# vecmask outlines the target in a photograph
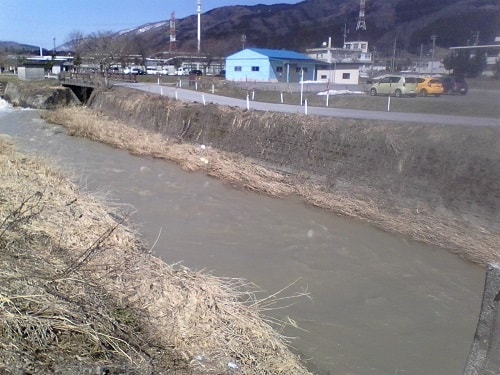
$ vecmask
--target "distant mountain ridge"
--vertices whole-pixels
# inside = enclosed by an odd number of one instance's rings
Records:
[[[444,48],[461,45],[491,43],[500,31],[500,1],[491,0],[366,0],[366,31],[356,31],[360,2],[356,0],[305,0],[296,4],[286,4],[243,6],[225,6],[203,13],[201,17],[201,51],[216,56],[225,56],[246,47],[285,49],[303,52],[308,48],[319,47],[331,37],[333,46],[342,47],[344,36],[349,40],[356,39],[368,41],[371,48],[375,48],[381,56],[391,54],[396,40],[398,49],[416,53],[423,47],[428,51],[432,46],[431,35],[437,36],[436,45]],[[113,38],[125,41],[129,48],[128,52],[151,56],[171,49],[169,38],[170,31],[169,20],[164,20],[117,32]],[[188,17],[176,20],[176,51],[197,52],[197,14]]]
[[[40,47],[26,44],[23,44],[11,41],[0,41],[0,52],[23,53],[39,53]]]
[[[451,46],[473,44],[476,40],[480,43],[491,43],[500,31],[500,2],[494,0],[366,0],[366,31],[355,31],[359,12],[359,0],[306,0],[296,4],[286,4],[243,6],[229,6],[217,8],[202,14],[201,21],[202,36],[201,40],[202,50],[221,55],[226,55],[246,47],[285,49],[303,51],[307,48],[318,47],[330,37],[335,46],[343,46],[344,30],[348,39],[361,39],[366,40],[379,51],[388,53],[392,50],[395,38],[399,48],[416,53],[422,45],[429,50],[431,43],[431,35],[437,35],[437,45],[447,48]],[[150,24],[119,34],[127,38],[139,37],[144,48],[151,52],[165,51],[169,49],[169,22],[157,22],[155,27]],[[197,44],[197,16],[193,15],[176,21],[176,49],[186,51],[195,51]]]

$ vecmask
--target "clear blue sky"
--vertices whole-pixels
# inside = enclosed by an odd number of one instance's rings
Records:
[[[147,23],[168,20],[171,13],[175,12],[177,18],[183,18],[187,16],[196,14],[197,0],[70,0],[0,0],[0,41],[10,41],[42,47],[49,49],[53,48],[54,38],[56,45],[62,44],[68,40],[68,36],[75,31],[79,31],[86,35],[100,31],[117,31],[140,26]],[[297,0],[201,0],[201,9],[202,13],[214,8],[231,5],[249,5],[287,3],[291,4],[301,2]]]

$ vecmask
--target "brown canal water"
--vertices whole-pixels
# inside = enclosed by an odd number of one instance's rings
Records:
[[[283,297],[306,291],[310,297],[281,301],[279,305],[285,306],[292,302],[292,306],[265,312],[271,316],[283,319],[292,318],[301,329],[288,326],[282,333],[294,337],[292,344],[317,374],[369,375],[420,374],[452,375],[461,374],[474,334],[479,312],[484,282],[484,270],[462,260],[446,251],[426,246],[380,231],[366,224],[346,219],[320,209],[309,207],[294,199],[275,199],[244,191],[235,190],[214,179],[199,173],[187,173],[175,165],[162,161],[134,156],[98,143],[67,136],[62,128],[49,125],[40,119],[38,111],[10,109],[0,102],[0,132],[25,153],[44,156],[80,177],[80,182],[87,190],[106,192],[112,201],[129,205],[134,212],[133,217],[146,241],[154,246],[152,251],[168,263],[179,262],[193,269],[204,269],[217,276],[241,277],[257,285],[266,293],[261,296],[274,293],[290,284]]]

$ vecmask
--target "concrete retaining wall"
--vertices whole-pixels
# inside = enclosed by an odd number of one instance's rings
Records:
[[[496,263],[488,266],[487,270],[481,311],[474,339],[463,375],[496,375],[500,374],[500,264]]]
[[[8,82],[4,91],[3,97],[12,104],[16,106],[43,109],[52,109],[63,106],[74,105],[80,104],[80,100],[76,96],[70,89],[55,85],[51,87],[48,83],[46,86],[41,85],[17,82],[16,83]]]

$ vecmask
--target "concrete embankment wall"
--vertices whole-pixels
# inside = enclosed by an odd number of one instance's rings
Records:
[[[488,265],[487,270],[480,316],[469,355],[462,375],[496,375],[500,374],[500,263]]]
[[[391,205],[396,201],[407,200],[406,204],[417,206],[423,202],[434,207],[440,207],[495,221],[499,219],[500,193],[500,148],[498,144],[500,129],[458,126],[402,124],[317,117],[293,114],[269,113],[193,103],[180,103],[172,99],[125,88],[114,88],[106,92],[96,93],[91,102],[92,106],[131,124],[162,133],[170,137],[198,143],[250,157],[287,172],[310,177],[330,189],[366,188],[380,204]]]
[[[53,109],[64,106],[80,104],[80,101],[70,89],[53,84],[47,84],[28,82],[20,82],[18,81],[14,83],[11,82],[7,83],[3,93],[3,97],[12,104],[16,106],[43,109]]]

